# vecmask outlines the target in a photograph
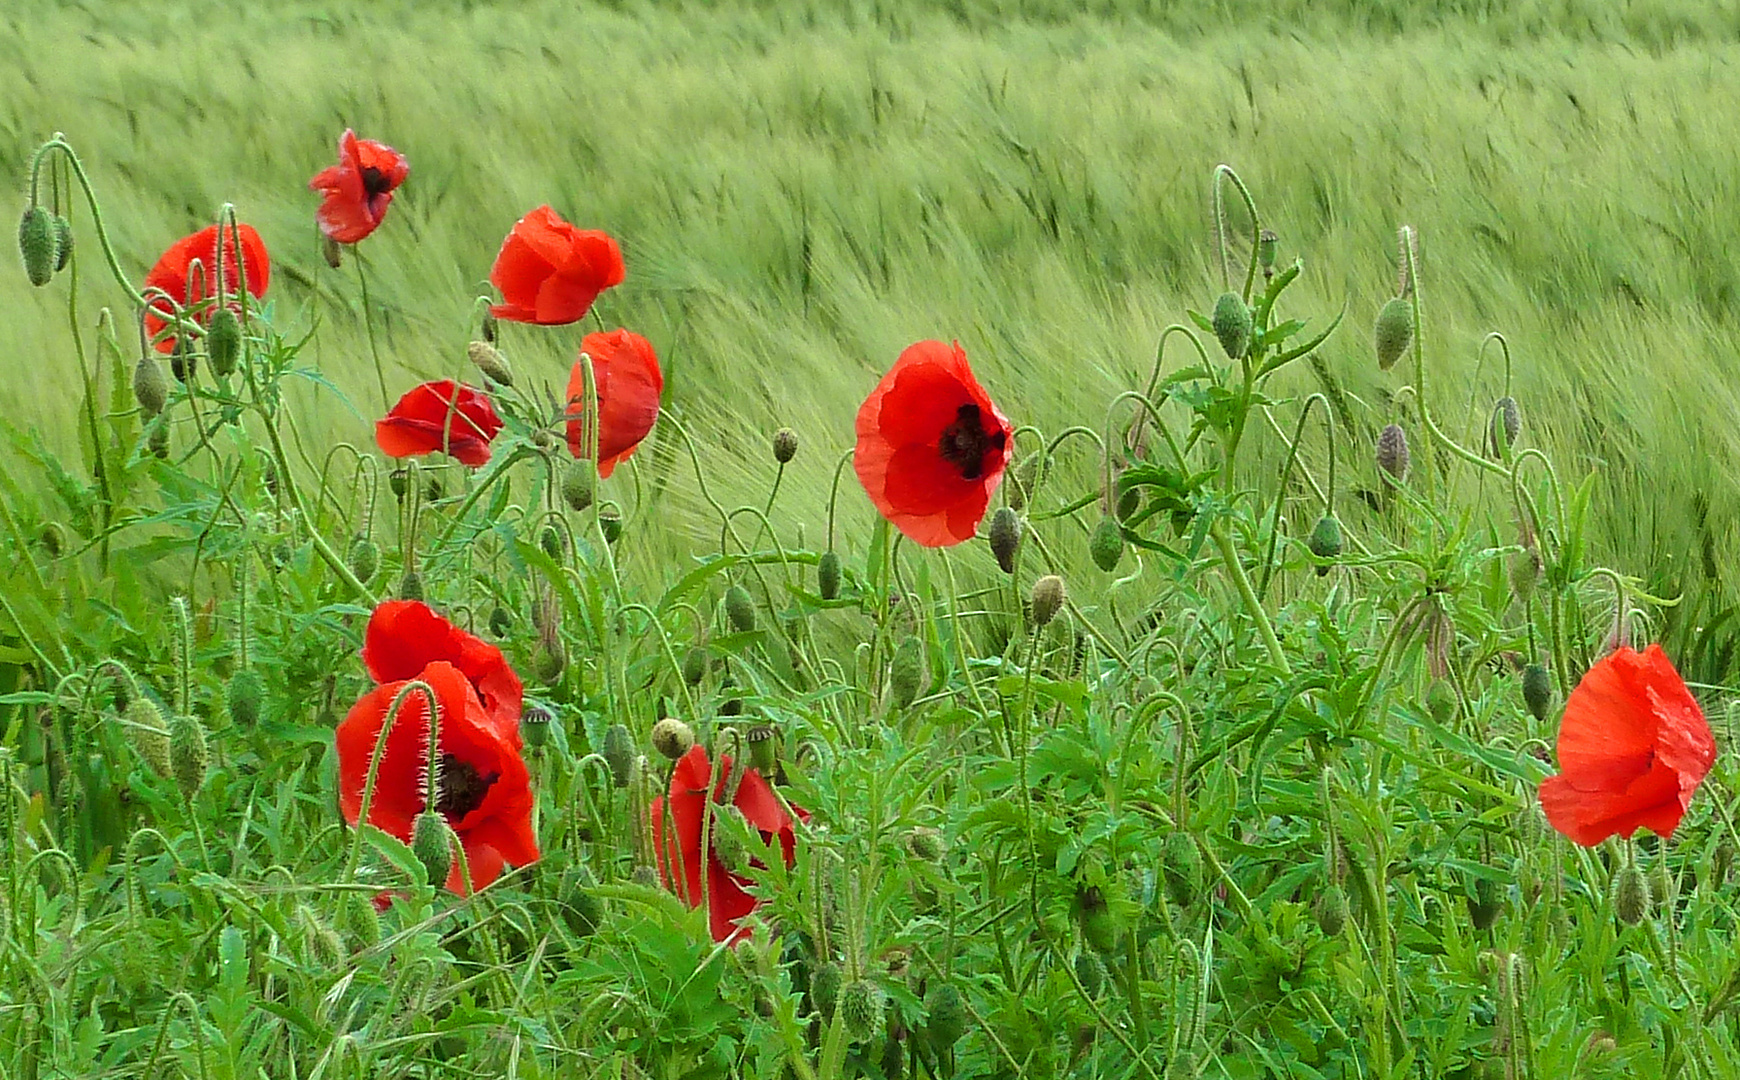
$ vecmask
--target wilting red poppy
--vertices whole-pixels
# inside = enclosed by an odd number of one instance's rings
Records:
[[[623,328],[606,333],[590,333],[582,339],[580,352],[591,357],[597,389],[599,414],[598,467],[600,476],[608,477],[617,463],[628,458],[653,427],[658,414],[663,381],[656,354],[647,339]],[[568,388],[567,417],[584,417],[584,374],[578,359],[572,369]],[[586,430],[583,419],[569,419],[567,426],[567,442],[576,459],[585,455]]]
[[[393,192],[408,176],[409,166],[405,157],[391,147],[377,141],[357,138],[351,129],[346,129],[339,141],[339,163],[316,174],[309,182],[309,189],[323,193],[323,201],[316,214],[321,233],[337,243],[354,244],[365,238],[380,225],[393,198]]]
[[[422,383],[404,395],[376,425],[376,444],[390,457],[405,457],[444,451],[469,467],[479,467],[490,459],[490,442],[504,426],[487,395],[475,388],[449,380]]]
[[[501,292],[504,302],[489,309],[497,318],[541,325],[562,325],[581,320],[601,292],[622,282],[626,273],[618,242],[602,231],[577,229],[546,205],[533,210],[516,223],[500,249],[489,278]]]
[[[1573,842],[1592,847],[1612,835],[1631,836],[1640,826],[1670,838],[1715,758],[1715,742],[1700,707],[1658,644],[1651,644],[1642,654],[1623,646],[1592,666],[1568,698],[1557,744],[1562,773],[1545,779],[1540,786],[1540,803],[1550,823]]]
[[[218,226],[214,225],[176,241],[157,261],[145,278],[145,289],[159,289],[184,309],[194,307],[216,293]],[[263,296],[269,283],[270,261],[264,244],[256,230],[249,225],[238,224],[243,259],[238,270],[234,237],[228,226],[223,229],[224,287],[226,296],[237,292],[240,272],[245,269],[247,291],[256,298]],[[145,317],[146,332],[153,337],[168,325],[174,314],[173,309],[159,297],[150,302]],[[158,342],[158,352],[169,353],[175,348],[175,337],[171,335]],[[190,280],[190,266],[197,259],[203,270]],[[197,317],[202,325],[209,321],[209,311]]]
[[[440,786],[436,808],[452,826],[465,852],[473,886],[480,889],[496,879],[506,865],[524,866],[540,858],[531,820],[533,801],[518,728],[520,682],[497,650],[441,619],[420,602],[392,601],[378,607],[367,630],[363,655],[371,674],[383,682],[354,705],[337,729],[341,809],[350,825],[357,825],[371,757],[391,703],[410,680],[422,680],[434,690],[440,709]],[[416,692],[406,698],[389,732],[379,765],[368,822],[409,843],[414,817],[424,809],[428,713],[424,696]],[[463,895],[464,882],[457,860],[445,886]]]
[[[927,547],[949,546],[972,538],[1013,452],[1010,424],[976,381],[961,346],[925,340],[906,349],[863,404],[857,414],[855,464],[858,477],[878,510],[910,539]]]
[[[676,832],[675,845],[666,844],[664,799],[654,799],[651,808],[660,873],[668,884],[694,908],[702,903],[700,852],[703,820],[709,801],[706,794],[712,769],[705,749],[697,744],[676,764],[670,783],[669,801]],[[795,837],[793,820],[756,768],[745,769],[732,801],[748,823],[760,832],[763,842],[771,843],[776,836],[787,867],[794,861]],[[748,935],[739,922],[753,912],[760,902],[744,889],[749,882],[729,871],[710,850],[706,870],[710,929],[715,942]],[[722,754],[714,797],[722,801],[732,770],[732,758]],[[680,884],[672,883],[673,873],[680,864],[684,876]]]

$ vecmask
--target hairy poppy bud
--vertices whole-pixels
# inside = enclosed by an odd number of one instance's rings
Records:
[[[1266,277],[1271,276],[1274,271],[1278,247],[1278,234],[1271,229],[1265,228],[1260,231],[1257,249],[1259,263]]]
[[[365,584],[373,578],[378,568],[380,556],[379,547],[368,536],[358,535],[352,539],[347,551],[347,565],[359,582]]]
[[[753,631],[756,625],[756,610],[752,599],[747,589],[740,585],[733,585],[726,591],[724,605],[729,622],[735,631],[745,633]]]
[[[1466,898],[1466,904],[1472,926],[1476,931],[1486,931],[1494,925],[1503,912],[1503,899],[1495,883],[1488,877],[1475,878],[1473,895]]]
[[[633,775],[634,754],[633,739],[627,727],[620,723],[614,723],[606,730],[601,754],[610,769],[616,788],[627,788]]]
[[[940,1052],[953,1046],[966,1033],[967,1015],[964,998],[954,984],[939,982],[931,984],[924,998],[925,1017],[924,1038],[934,1052]]]
[[[1339,884],[1330,884],[1318,896],[1313,906],[1313,914],[1320,931],[1327,937],[1337,937],[1345,926],[1349,914],[1347,896]]]
[[[715,823],[710,833],[709,839],[713,856],[729,873],[740,873],[746,868],[749,861],[748,852],[735,831],[729,827],[721,828],[719,821],[729,818],[737,829],[748,829],[748,824],[741,811],[733,804],[711,806]]]
[[[147,353],[141,356],[135,367],[133,378],[133,390],[136,402],[147,418],[154,418],[163,412],[168,400],[168,384],[154,354]]]
[[[28,280],[35,286],[44,286],[49,283],[55,271],[58,254],[52,217],[42,206],[32,205],[25,212],[20,222],[18,237],[19,249]]]
[[[1519,601],[1525,603],[1533,596],[1542,567],[1541,558],[1538,550],[1531,546],[1519,550],[1511,556],[1508,569],[1509,579],[1513,595]]]
[[[621,536],[622,530],[622,520],[620,514],[607,506],[599,511],[599,526],[607,544],[615,544]]]
[[[831,601],[838,598],[841,582],[841,563],[839,557],[833,550],[829,550],[820,557],[817,568],[817,581],[819,595],[825,600]]]
[[[680,720],[666,717],[654,725],[652,732],[652,742],[655,748],[661,755],[674,762],[682,758],[694,746],[694,735],[689,725]]]
[[[231,722],[238,727],[249,729],[255,726],[260,718],[263,695],[263,681],[257,670],[244,667],[233,674],[226,688],[226,706]]]
[[[905,842],[906,849],[913,857],[929,862],[935,862],[941,858],[945,849],[943,838],[940,831],[932,827],[916,827],[907,834]]]
[[[566,653],[560,639],[550,634],[536,646],[533,657],[533,669],[540,681],[546,684],[554,684],[560,677],[566,666]]]
[[[1456,709],[1458,702],[1455,690],[1446,679],[1436,679],[1430,684],[1426,697],[1427,712],[1437,724],[1443,725],[1448,723]]]
[[[170,452],[170,433],[167,423],[159,422],[151,426],[147,439],[147,451],[160,460],[166,460]]]
[[[1649,884],[1643,872],[1633,863],[1627,863],[1616,875],[1613,888],[1613,899],[1615,910],[1621,922],[1628,926],[1635,926],[1641,923],[1650,908],[1652,901]]]
[[[227,307],[219,307],[212,317],[207,331],[206,346],[212,372],[217,377],[226,377],[235,371],[241,347],[241,326],[236,314]]]
[[[591,506],[595,498],[597,479],[596,464],[589,459],[577,459],[569,464],[564,473],[561,490],[564,499],[574,512],[581,512]]]
[[[630,879],[633,884],[646,888],[655,889],[660,888],[660,879],[658,871],[651,864],[642,864],[634,867]]]
[[[405,572],[401,579],[397,593],[399,599],[420,601],[425,598],[420,576],[415,570]]]
[[[164,719],[157,706],[147,697],[136,694],[124,712],[127,738],[139,755],[158,776],[169,777],[172,772],[169,735],[165,728]]]
[[[513,625],[513,617],[511,612],[503,606],[498,604],[491,610],[487,621],[491,634],[498,639],[503,639],[510,633]]]
[[[322,235],[322,255],[323,259],[330,269],[336,270],[342,267],[342,249],[338,241],[329,236]]]
[[[74,235],[69,221],[63,216],[56,214],[53,218],[53,227],[56,244],[56,254],[55,271],[58,272],[66,269],[74,249]]]
[[[1392,423],[1383,428],[1377,441],[1376,462],[1381,470],[1398,482],[1405,479],[1409,469],[1410,457],[1405,431],[1398,425]]]
[[[1229,359],[1241,359],[1248,349],[1252,328],[1252,313],[1241,297],[1228,291],[1218,299],[1213,312],[1212,323],[1215,335]]]
[[[1005,488],[1008,505],[1018,513],[1023,510],[1039,479],[1039,469],[1042,453],[1036,452],[1022,459],[1009,474],[1010,482]]]
[[[1338,558],[1343,550],[1343,536],[1341,526],[1337,518],[1331,513],[1326,513],[1316,524],[1308,539],[1308,548],[1316,558],[1330,560]],[[1318,576],[1325,576],[1331,567],[1324,565],[1318,565],[1315,570]]]
[[[64,528],[57,522],[51,521],[44,524],[38,534],[37,539],[45,554],[52,558],[59,558],[64,552],[66,545],[66,538]]]
[[[831,961],[823,961],[816,965],[810,974],[809,987],[810,1004],[813,1010],[826,1022],[832,1019],[838,1001],[843,979],[840,967]]]
[[[1525,705],[1532,716],[1539,722],[1545,723],[1553,695],[1549,672],[1543,664],[1531,663],[1525,667],[1522,679],[1522,688]]]
[[[1079,950],[1073,963],[1076,979],[1090,998],[1098,998],[1104,989],[1106,974],[1105,966],[1098,954],[1091,950]]]
[[[342,962],[344,947],[342,940],[333,928],[328,925],[305,906],[300,912],[300,923],[305,947],[310,957],[318,964],[327,968],[335,968]]]
[[[550,559],[560,559],[563,551],[562,536],[553,525],[547,525],[539,532],[538,543],[540,548]]]
[[[1411,344],[1413,333],[1413,314],[1411,304],[1400,296],[1389,300],[1380,311],[1374,327],[1374,343],[1376,356],[1380,369],[1387,371],[1394,365]]]
[[[1517,402],[1512,396],[1500,397],[1495,404],[1492,417],[1489,423],[1488,439],[1489,447],[1494,457],[1501,457],[1505,450],[1514,447],[1520,434],[1520,412]]]
[[[504,355],[491,344],[483,341],[473,341],[468,344],[467,351],[468,358],[488,380],[499,385],[512,387],[513,383],[512,370]]]
[[[685,654],[682,663],[682,675],[688,686],[696,686],[702,681],[710,665],[710,655],[705,646],[696,645],[691,647]]]
[[[1202,867],[1201,854],[1191,837],[1186,832],[1174,831],[1164,841],[1162,853],[1162,879],[1167,896],[1181,908],[1190,907],[1200,886]]]
[[[744,740],[748,743],[752,765],[764,776],[772,776],[778,766],[777,743],[772,725],[760,724],[749,727]]]
[[[178,714],[170,719],[168,735],[171,770],[185,800],[191,801],[197,794],[204,781],[209,762],[209,752],[204,728],[196,718],[190,715]]]
[[[380,940],[380,925],[379,914],[368,896],[359,891],[347,891],[341,894],[336,921],[337,929],[356,951],[374,946]]]
[[[891,661],[889,679],[890,699],[896,708],[905,709],[917,698],[924,679],[925,658],[922,644],[916,634],[905,638],[896,649]]]
[[[772,445],[774,458],[777,463],[782,465],[788,463],[794,458],[799,446],[799,440],[795,431],[789,428],[782,427],[775,433]]]
[[[1081,929],[1083,940],[1093,949],[1102,953],[1109,953],[1116,947],[1120,930],[1100,889],[1096,886],[1089,886],[1076,894],[1075,913]]]
[[[1063,605],[1065,598],[1065,586],[1062,578],[1057,575],[1046,575],[1035,581],[1031,594],[1032,616],[1033,623],[1036,628],[1043,628],[1051,622]]]
[[[446,820],[440,813],[426,810],[416,815],[413,823],[411,848],[413,853],[425,869],[428,882],[438,888],[445,884],[452,867],[452,835]]]
[[[1005,505],[998,509],[992,516],[988,526],[988,539],[993,554],[1001,570],[1007,574],[1014,574],[1015,562],[1022,533],[1021,521],[1015,510]]]
[[[858,979],[846,985],[840,990],[838,1007],[847,1037],[854,1042],[866,1041],[875,1035],[881,1024],[883,1013],[883,997],[881,989],[868,980]]]
[[[1109,573],[1115,569],[1121,559],[1124,543],[1121,528],[1116,520],[1110,515],[1105,515],[1100,521],[1091,535],[1089,547],[1092,560],[1101,570]]]

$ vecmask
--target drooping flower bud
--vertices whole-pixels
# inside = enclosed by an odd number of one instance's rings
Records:
[[[905,848],[913,857],[929,862],[935,862],[943,856],[945,849],[944,839],[940,831],[933,827],[921,827],[914,827],[905,837]]]
[[[135,695],[126,708],[124,719],[128,740],[148,766],[159,776],[168,777],[173,773],[169,736],[160,710],[150,699],[142,695]]]
[[[406,572],[401,578],[397,594],[400,599],[420,601],[425,598],[420,576],[416,571],[412,570]]]
[[[483,341],[473,341],[468,344],[467,351],[468,358],[488,380],[499,385],[512,387],[513,383],[512,369],[504,355],[491,344]]]
[[[810,974],[809,985],[810,1006],[825,1022],[832,1021],[844,978],[838,965],[830,961],[822,961],[816,965]]]
[[[45,208],[32,204],[21,218],[18,235],[19,249],[27,277],[31,284],[39,287],[47,285],[54,274],[58,255],[52,216]]]
[[[924,1038],[933,1052],[940,1052],[953,1046],[965,1033],[968,1019],[964,1000],[959,990],[952,983],[939,982],[931,984],[924,997],[925,1017]]]
[[[992,516],[988,526],[989,545],[1000,568],[1006,574],[1014,574],[1016,556],[1022,534],[1022,524],[1016,511],[1008,506],[1000,507]]]
[[[203,784],[209,763],[209,754],[205,730],[197,719],[191,715],[179,714],[170,719],[168,731],[171,770],[184,799],[192,801]]]
[[[1176,831],[1167,836],[1162,848],[1162,879],[1167,896],[1181,908],[1189,907],[1194,900],[1200,885],[1202,870],[1201,854],[1192,838],[1186,832]]]
[[[563,497],[573,511],[582,512],[592,505],[595,498],[597,481],[596,464],[589,459],[576,459],[568,465],[564,472],[561,489]]]
[[[1410,302],[1400,297],[1396,297],[1389,300],[1380,311],[1374,327],[1374,342],[1376,357],[1381,370],[1389,371],[1412,343],[1413,331],[1413,312]]]
[[[716,805],[710,804],[715,819],[709,838],[713,857],[730,873],[740,873],[749,865],[749,855],[736,830],[748,830],[748,824],[741,811],[733,804]],[[729,820],[734,827],[720,827],[721,820]]]
[[[340,897],[335,927],[355,952],[371,947],[380,941],[380,923],[379,914],[369,896],[359,891],[345,891]]]
[[[1083,941],[1094,950],[1101,953],[1109,953],[1116,947],[1121,931],[1101,890],[1096,886],[1088,886],[1077,893],[1075,904],[1075,914],[1081,929]]]
[[[924,680],[925,659],[922,642],[917,635],[910,635],[904,639],[896,649],[890,664],[889,684],[890,700],[897,709],[906,709],[916,700]]]
[[[160,460],[166,460],[170,452],[170,433],[168,424],[160,421],[151,425],[147,438],[147,451]]]
[[[1615,910],[1621,922],[1628,926],[1638,926],[1649,912],[1652,901],[1649,884],[1641,869],[1632,862],[1627,862],[1614,877],[1613,898]]]
[[[330,269],[337,270],[342,267],[342,249],[338,241],[329,236],[322,235],[322,255],[323,259]]]
[[[226,706],[231,722],[242,729],[252,729],[258,722],[260,717],[264,690],[263,681],[258,671],[252,668],[242,668],[233,674],[226,688]]]
[[[788,463],[794,458],[799,446],[799,440],[796,432],[790,428],[782,427],[774,435],[772,446],[774,459],[777,463],[782,465]]]
[[[697,686],[705,676],[711,664],[711,656],[706,647],[701,645],[694,645],[685,653],[681,667],[681,675],[688,686]]]
[[[1308,547],[1312,554],[1320,559],[1331,560],[1338,558],[1343,550],[1343,535],[1340,523],[1333,513],[1326,513],[1316,524],[1308,539]],[[1315,569],[1318,576],[1325,576],[1331,568],[1327,565],[1319,565]]]
[[[1541,556],[1535,547],[1531,546],[1518,550],[1509,558],[1508,575],[1513,595],[1518,601],[1526,604],[1533,596],[1542,568]]]
[[[235,371],[242,344],[241,326],[236,314],[227,307],[219,307],[212,316],[206,335],[206,346],[212,373],[219,378],[226,377]]]
[[[562,536],[553,525],[547,525],[539,531],[538,541],[540,549],[551,559],[561,559],[563,552]]]
[[[379,547],[369,537],[359,534],[353,538],[347,549],[347,566],[360,583],[367,584],[374,576],[378,569],[380,554]]]
[[[1337,937],[1345,926],[1349,913],[1346,893],[1339,884],[1330,884],[1318,896],[1313,906],[1313,914],[1320,931],[1327,937]]]
[[[726,592],[724,602],[725,610],[732,628],[739,633],[745,633],[753,631],[756,625],[756,609],[748,590],[740,585],[733,585]]]
[[[694,737],[692,729],[684,721],[667,717],[655,724],[652,731],[652,742],[655,749],[663,756],[673,762],[682,758],[694,746]]]
[[[1514,448],[1520,435],[1520,410],[1514,397],[1504,396],[1496,402],[1489,424],[1488,441],[1489,450],[1494,457],[1503,457],[1506,450]]]
[[[1539,722],[1546,722],[1548,711],[1553,699],[1553,694],[1550,676],[1546,667],[1539,663],[1529,663],[1524,670],[1522,680],[1522,688],[1525,705],[1532,716]]]
[[[609,768],[616,787],[627,788],[633,775],[634,754],[633,739],[627,727],[620,723],[614,723],[606,730],[601,754]]]
[[[163,412],[168,400],[168,383],[154,354],[148,352],[141,356],[135,367],[133,379],[133,390],[136,401],[146,418],[154,418]]]
[[[1101,570],[1109,573],[1115,569],[1121,559],[1124,548],[1124,541],[1121,528],[1116,519],[1110,515],[1105,515],[1100,521],[1091,534],[1089,546],[1091,559]]]
[[[1383,428],[1377,441],[1376,460],[1377,464],[1382,471],[1398,482],[1405,480],[1409,469],[1410,455],[1405,431],[1397,424],[1392,423]]]
[[[1105,965],[1097,953],[1091,950],[1079,950],[1073,962],[1075,976],[1088,996],[1097,999],[1104,990],[1106,975]]]
[[[1213,312],[1212,323],[1215,335],[1228,358],[1236,360],[1243,358],[1249,346],[1253,326],[1251,310],[1237,293],[1226,292],[1218,299]]]
[[[438,888],[445,885],[452,867],[452,834],[448,823],[440,813],[425,810],[415,816],[412,832],[412,852],[425,869],[428,882]]]
[[[838,1005],[847,1038],[854,1042],[864,1042],[873,1037],[880,1028],[884,1006],[882,990],[867,979],[859,979],[845,985],[840,991]]]
[[[1436,679],[1430,684],[1426,697],[1427,711],[1434,721],[1440,725],[1447,724],[1456,710],[1458,703],[1456,691],[1446,679]]]
[[[1033,625],[1037,628],[1042,628],[1049,624],[1062,607],[1065,599],[1065,585],[1062,578],[1057,575],[1044,575],[1034,583],[1031,595],[1032,617]]]
[[[1475,878],[1473,895],[1466,898],[1466,904],[1472,927],[1478,931],[1486,931],[1495,924],[1503,911],[1504,901],[1495,882],[1487,877]]]

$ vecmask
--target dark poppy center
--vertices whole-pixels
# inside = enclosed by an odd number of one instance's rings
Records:
[[[366,194],[372,197],[387,193],[391,190],[391,183],[389,177],[378,168],[374,166],[366,166],[361,169],[361,177]]]
[[[451,754],[443,753],[441,763],[437,809],[454,825],[481,805],[489,789],[499,778],[499,774],[482,775],[475,767]]]
[[[967,403],[958,408],[955,420],[945,428],[939,440],[939,452],[944,459],[959,469],[963,480],[976,480],[983,474],[983,457],[989,451],[1003,449],[1008,434],[999,427],[990,432],[986,432],[980,408],[975,404]]]

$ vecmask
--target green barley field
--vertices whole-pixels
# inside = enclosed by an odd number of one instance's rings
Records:
[[[0,600],[0,1077],[510,1077],[1710,1077],[1740,1076],[1730,685],[1740,676],[1740,353],[1740,3],[1673,0],[1089,0],[259,3],[12,0],[0,18],[0,155],[23,213],[39,146],[63,135],[100,205],[101,223],[59,149],[46,152],[38,198],[70,221],[73,256],[45,287],[0,273]],[[1011,463],[971,541],[940,553],[897,538],[849,466],[859,406],[909,344],[957,340],[1010,427]],[[429,455],[397,495],[373,425],[414,384],[444,378],[486,386],[468,356],[502,237],[538,204],[620,241],[627,277],[568,328],[499,323],[494,344],[514,370],[490,467]],[[272,283],[246,320],[237,375],[168,382],[168,408],[140,407],[136,288],[162,251],[230,205],[265,238]],[[572,497],[585,463],[537,434],[559,414],[582,333],[623,326],[650,340],[664,376],[658,421],[628,464]],[[376,232],[329,266],[308,185],[346,127],[403,151],[411,170]],[[1536,795],[1579,722],[1636,734],[1636,779],[1582,835]],[[510,668],[526,699],[497,738],[492,684],[418,624],[403,672],[386,662],[393,597],[419,601]],[[1679,674],[1599,697],[1578,684],[1655,641]],[[1398,294],[1412,329],[1399,364],[1380,368],[1373,324]],[[707,915],[723,895],[754,897],[748,941],[725,941]],[[534,862],[489,832],[515,779]],[[439,703],[440,759],[392,724],[430,730],[420,688]],[[507,871],[443,890],[454,857],[500,867]],[[1498,400],[1515,399],[1517,434],[1493,442]],[[1382,448],[1390,424],[1411,442],[1411,468]],[[1715,735],[1706,760],[1678,693]],[[788,464],[770,450],[781,427],[799,440]],[[709,871],[672,873],[673,845]]]

